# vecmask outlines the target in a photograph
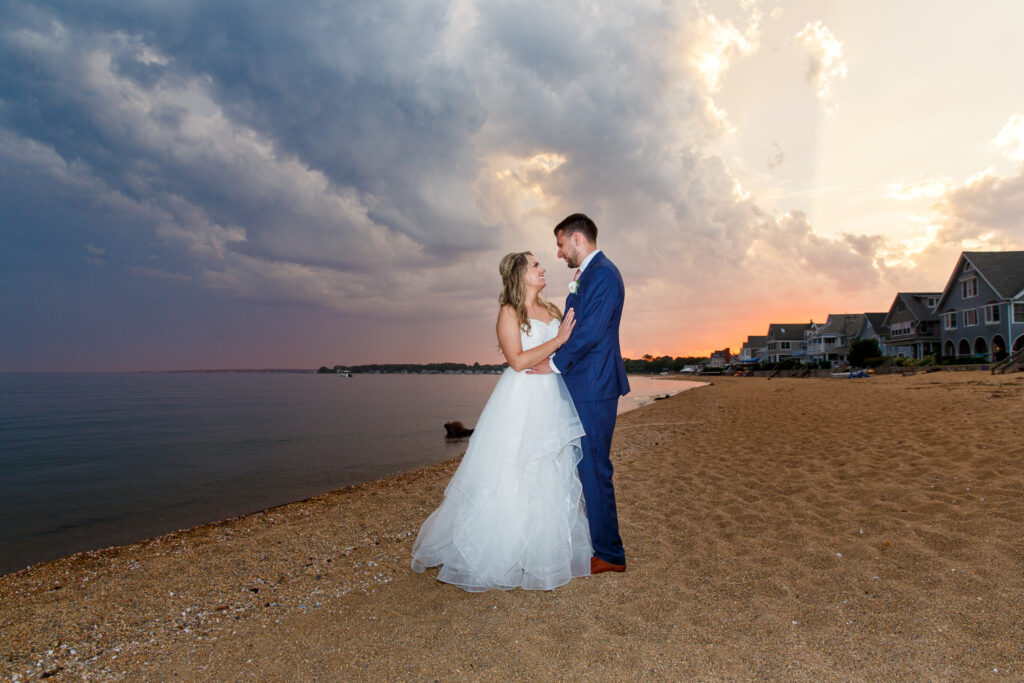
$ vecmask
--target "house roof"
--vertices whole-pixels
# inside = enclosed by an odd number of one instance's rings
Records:
[[[804,331],[810,328],[812,324],[806,323],[771,323],[766,338],[778,340],[797,340],[802,341]]]
[[[816,335],[831,334],[838,334],[846,336],[852,336],[858,334],[863,327],[864,319],[864,314],[829,314],[827,320],[826,324],[817,330]]]
[[[896,295],[883,323],[884,326],[889,326],[889,319],[898,301],[902,299],[915,318],[920,321],[929,320],[938,320],[938,315],[921,300],[931,297],[941,297],[941,292],[901,292]]]
[[[882,335],[884,331],[885,326],[885,320],[888,316],[888,312],[870,312],[864,314],[868,322],[876,334]]]
[[[765,346],[767,343],[767,337],[762,335],[748,335],[747,340],[744,345],[750,348],[759,348]]]
[[[1004,251],[1000,252],[962,252],[942,294],[937,308],[942,306],[956,281],[965,260],[971,263],[979,275],[988,283],[1001,299],[1011,299],[1024,292],[1024,251]]]

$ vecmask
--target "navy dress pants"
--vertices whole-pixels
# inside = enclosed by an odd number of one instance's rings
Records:
[[[613,470],[609,454],[616,418],[618,398],[605,400],[580,402],[576,405],[585,434],[581,442],[583,455],[578,468],[586,504],[590,532],[595,556],[613,564],[625,564],[625,553],[619,533],[614,490],[612,481]]]

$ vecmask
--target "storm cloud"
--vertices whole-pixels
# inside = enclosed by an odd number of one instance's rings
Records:
[[[372,331],[345,346],[340,339],[352,325],[393,329],[403,321],[431,322],[430,336],[449,325],[471,324],[485,330],[433,348],[472,358],[486,337],[497,288],[495,265],[504,251],[534,248],[553,266],[551,226],[568,213],[583,210],[599,221],[602,245],[621,266],[630,285],[630,305],[638,320],[674,302],[676,320],[708,296],[733,297],[793,280],[860,288],[878,282],[877,240],[870,236],[820,237],[799,209],[777,214],[759,205],[709,146],[727,132],[713,96],[732,63],[757,50],[758,8],[742,9],[737,28],[699,3],[671,6],[660,3],[375,1],[371,3],[176,2],[3,2],[0,46],[0,176],[3,180],[4,308],[16,334],[0,348],[0,369],[47,366],[27,350],[40,335],[69,336],[60,349],[74,348],[70,333],[115,314],[135,320],[133,343],[156,343],[167,331],[147,323],[158,311],[188,311],[215,328],[219,319],[233,321],[216,338],[228,341],[274,325],[284,309],[330,316],[338,348],[362,359],[381,349],[415,358],[420,347],[372,343]],[[91,368],[222,362],[197,351],[190,356],[104,356],[99,342],[75,356]],[[813,75],[819,91],[840,74],[822,47]],[[212,328],[205,323],[173,343],[201,348]],[[824,28],[803,43],[823,46]],[[239,305],[246,320],[221,313]],[[727,41],[707,39],[712,28]],[[266,364],[279,362],[266,348]],[[640,343],[639,329],[625,334]]]

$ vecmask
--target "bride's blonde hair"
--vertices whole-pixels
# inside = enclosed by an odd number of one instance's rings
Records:
[[[503,287],[498,299],[499,305],[503,306],[507,304],[512,306],[516,312],[521,328],[524,332],[529,332],[530,326],[526,308],[526,284],[525,277],[532,252],[510,253],[503,257],[499,265],[499,272],[502,278]],[[562,316],[561,310],[554,304],[538,295],[538,303],[556,318],[561,320]]]

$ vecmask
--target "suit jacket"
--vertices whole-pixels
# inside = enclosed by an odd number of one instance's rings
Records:
[[[574,401],[595,401],[616,398],[629,392],[629,386],[620,348],[619,329],[624,300],[624,285],[619,269],[601,252],[594,256],[579,280],[577,292],[566,299],[565,310],[574,309],[577,322],[569,341],[554,354],[553,362],[560,371]]]

